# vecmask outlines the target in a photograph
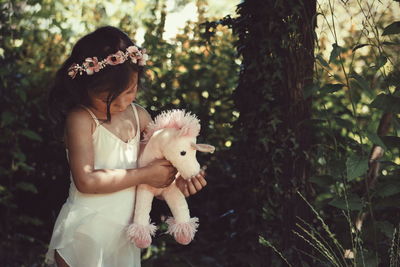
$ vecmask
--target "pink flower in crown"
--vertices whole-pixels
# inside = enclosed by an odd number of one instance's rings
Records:
[[[84,63],[83,64],[84,68],[85,67],[86,72],[88,75],[92,75],[94,72],[98,72],[100,69],[100,65],[98,61],[97,57],[92,57],[94,58],[86,58]]]
[[[67,70],[69,76],[70,76],[73,80],[78,72],[79,66],[79,65],[75,63],[74,63],[68,68],[68,72]]]
[[[131,62],[135,64],[137,63],[137,59],[135,55],[132,56],[130,53],[129,55],[131,59]]]
[[[139,49],[135,46],[129,46],[127,49],[128,54],[132,62],[136,64],[137,62],[137,53],[139,53]]]
[[[138,65],[143,66],[145,65],[145,61],[143,57],[142,51],[138,51],[138,54],[137,52],[136,57]]]
[[[145,54],[145,50],[144,49],[142,56],[139,60],[138,64],[141,66],[147,65],[146,64],[147,59],[148,61],[148,56],[149,55]]]
[[[106,62],[110,65],[115,65],[123,63],[125,61],[124,54],[122,51],[119,51],[114,54],[108,56],[106,60]]]
[[[134,54],[138,52],[139,51],[138,47],[134,46],[130,46],[125,50],[127,50],[129,54]]]

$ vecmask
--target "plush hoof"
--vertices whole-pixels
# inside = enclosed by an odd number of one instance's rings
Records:
[[[169,217],[166,222],[169,226],[167,232],[167,233],[171,234],[174,238],[179,244],[186,245],[190,243],[193,239],[198,227],[198,218],[195,217],[190,219],[188,222],[182,223],[176,223],[175,219],[173,217]]]
[[[127,230],[127,234],[130,241],[135,244],[138,248],[146,248],[150,246],[152,239],[152,235],[153,237],[157,228],[154,224],[143,225],[139,225],[134,223],[130,225],[129,225]]]

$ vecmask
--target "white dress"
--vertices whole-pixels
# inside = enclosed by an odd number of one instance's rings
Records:
[[[136,187],[132,187],[118,192],[103,194],[86,194],[79,192],[74,184],[71,173],[70,178],[71,182],[69,192],[69,196],[62,207],[55,224],[45,261],[48,264],[54,264],[54,256],[55,248],[70,267],[135,267],[140,266],[140,250],[126,238],[126,228],[131,221],[133,213]],[[92,137],[94,149],[94,169],[126,169],[137,168],[137,161],[139,149],[140,133],[140,128],[138,115],[135,105],[131,104],[136,121],[136,136],[126,143],[100,124],[95,116],[89,109],[85,107],[96,122],[96,128]]]

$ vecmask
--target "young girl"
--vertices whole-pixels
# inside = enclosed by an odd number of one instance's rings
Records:
[[[140,135],[151,120],[150,115],[141,107],[132,103],[135,99],[147,57],[146,51],[135,45],[126,34],[116,28],[108,26],[98,29],[80,39],[74,47],[70,56],[57,72],[55,82],[49,93],[49,114],[55,124],[55,128],[64,141],[70,168],[70,177],[71,181],[68,198],[62,208],[56,221],[46,257],[46,263],[74,267],[121,267],[140,266],[140,251],[127,239],[126,228],[131,222],[135,198],[135,186],[144,183],[157,187],[165,187],[175,181],[185,196],[194,194],[206,185],[204,171],[189,182],[180,177],[175,180],[176,170],[166,159],[157,160],[145,167],[137,168],[137,161],[140,148]]]

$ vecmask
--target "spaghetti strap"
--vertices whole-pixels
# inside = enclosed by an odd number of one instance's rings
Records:
[[[80,105],[88,111],[95,122],[97,127],[98,125],[99,127],[99,122],[97,118],[91,110],[87,107],[83,105]]]
[[[136,134],[139,135],[140,135],[140,121],[138,115],[137,109],[135,104],[133,103],[131,103],[131,105],[134,111],[135,117],[137,124],[137,129]]]

